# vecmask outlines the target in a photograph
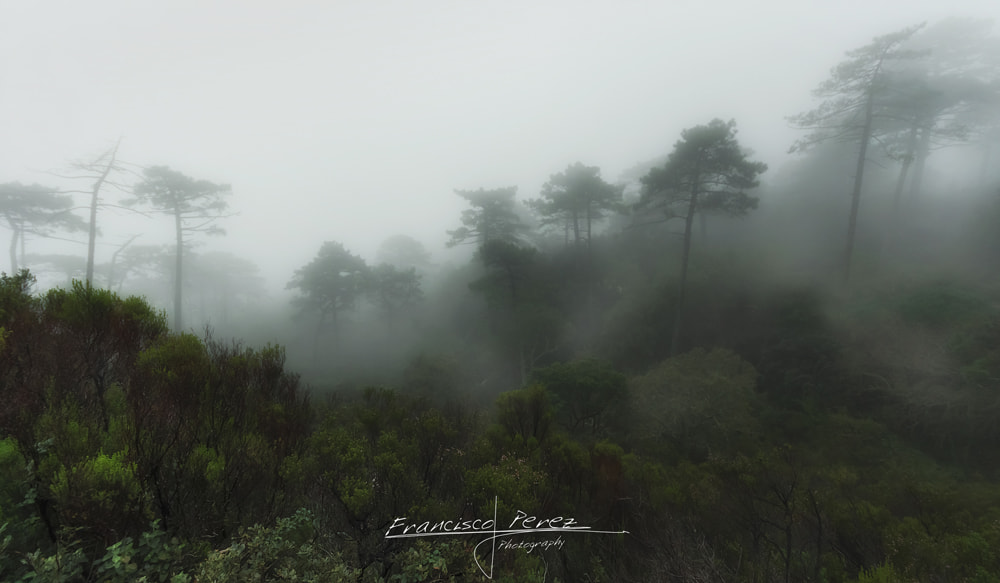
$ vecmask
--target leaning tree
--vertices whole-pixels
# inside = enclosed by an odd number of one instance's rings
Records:
[[[884,138],[887,133],[898,129],[898,122],[885,125],[887,106],[899,100],[900,63],[921,57],[924,53],[905,48],[905,43],[923,26],[920,25],[875,38],[870,44],[847,53],[848,59],[832,69],[831,76],[814,91],[814,95],[823,100],[816,109],[788,118],[794,125],[812,132],[794,144],[791,151],[802,151],[827,141],[846,141],[858,144],[858,153],[852,191],[844,265],[844,283],[849,282],[860,201],[869,147],[872,142]]]

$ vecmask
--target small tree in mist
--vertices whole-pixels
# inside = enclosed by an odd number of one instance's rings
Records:
[[[196,180],[165,166],[154,166],[144,170],[145,179],[134,187],[134,198],[124,202],[129,205],[141,204],[150,206],[154,211],[173,216],[175,224],[176,247],[174,278],[174,329],[180,331],[182,327],[182,297],[183,263],[185,236],[195,233],[205,233],[209,235],[221,235],[226,232],[214,222],[227,216],[228,204],[225,197],[232,193],[229,185],[217,184],[204,180]]]
[[[528,202],[529,206],[540,216],[542,225],[561,225],[564,231],[565,244],[569,245],[571,233],[574,246],[578,248],[584,240],[589,248],[592,234],[593,223],[605,217],[608,212],[618,210],[621,205],[623,188],[605,182],[600,176],[600,168],[587,166],[578,162],[567,167],[565,171],[552,175],[549,180],[543,187],[540,198]]]
[[[327,241],[323,244],[317,255],[310,263],[296,271],[292,279],[287,285],[286,289],[298,289],[302,295],[293,301],[302,311],[319,315],[314,342],[314,357],[318,357],[319,341],[328,319],[332,322],[335,335],[339,333],[339,316],[343,311],[354,309],[358,299],[368,290],[369,270],[363,259],[347,251],[341,243]]]
[[[639,206],[646,209],[652,208],[662,210],[668,220],[672,218],[683,218],[685,222],[677,304],[671,343],[671,355],[676,354],[679,346],[694,217],[699,212],[721,212],[734,216],[743,216],[756,207],[759,199],[748,195],[745,191],[759,186],[758,176],[768,168],[764,163],[751,161],[736,139],[735,121],[724,122],[716,118],[708,124],[687,129],[682,132],[682,139],[677,142],[665,165],[650,171],[642,180],[644,188]]]
[[[822,83],[813,93],[824,100],[816,109],[791,117],[790,121],[800,128],[813,130],[810,134],[792,146],[792,151],[800,151],[830,140],[856,141],[859,145],[850,210],[844,266],[844,282],[848,282],[850,278],[859,204],[869,146],[873,140],[884,134],[884,129],[876,124],[877,116],[891,97],[894,77],[891,64],[918,57],[920,53],[905,49],[903,45],[920,29],[920,25],[875,38],[870,44],[847,53],[848,59],[832,70],[830,79]]]
[[[77,231],[86,229],[84,221],[72,212],[73,201],[71,196],[60,192],[56,189],[35,184],[28,185],[15,182],[0,185],[0,217],[6,220],[6,225],[11,231],[9,253],[12,275],[18,272],[18,245],[23,263],[25,254],[25,234],[32,234],[50,238],[55,230]]]
[[[382,313],[389,330],[393,328],[401,313],[417,304],[423,297],[420,285],[420,277],[415,268],[401,269],[393,265],[384,263],[371,270],[367,291],[370,299]]]
[[[431,254],[421,242],[407,235],[399,234],[388,237],[380,244],[376,256],[378,263],[391,265],[404,270],[412,268],[422,272],[432,267]]]
[[[480,189],[473,191],[456,190],[456,194],[468,201],[471,208],[463,211],[461,218],[462,227],[447,232],[450,238],[447,244],[450,248],[460,244],[471,242],[480,247],[491,241],[505,241],[509,242],[518,240],[524,228],[518,215],[515,210],[515,198],[517,187],[508,187],[490,190]]]

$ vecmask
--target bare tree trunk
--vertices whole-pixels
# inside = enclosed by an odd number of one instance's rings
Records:
[[[121,141],[120,138],[111,151],[105,155],[109,156],[107,164],[98,178],[92,187],[88,249],[88,255],[86,275],[86,280],[87,284],[92,284],[93,278],[95,255],[97,210],[99,202],[99,197],[100,191],[107,178],[114,166],[118,149]]]

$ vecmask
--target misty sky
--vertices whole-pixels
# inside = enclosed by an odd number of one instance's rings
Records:
[[[141,165],[167,165],[192,177],[233,184],[235,217],[225,221],[230,237],[202,248],[233,250],[257,262],[275,287],[282,287],[296,268],[310,261],[324,240],[339,240],[371,261],[382,239],[397,232],[414,236],[438,254],[447,230],[457,227],[462,204],[452,190],[517,185],[520,199],[535,197],[549,175],[576,161],[598,166],[613,181],[624,168],[668,152],[682,129],[717,117],[737,119],[741,141],[775,169],[798,134],[783,118],[813,106],[810,92],[848,50],[866,44],[873,37],[924,21],[934,22],[950,15],[998,18],[998,0],[721,2],[439,1],[210,2],[206,1],[0,1],[0,181],[67,185],[43,173],[100,153],[122,136],[121,159]],[[107,215],[98,261],[106,261],[117,244],[137,232],[150,231],[139,243],[168,242],[169,224]],[[60,252],[85,254],[87,246],[63,243]]]

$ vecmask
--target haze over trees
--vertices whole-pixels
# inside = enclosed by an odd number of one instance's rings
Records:
[[[6,221],[6,226],[11,232],[9,251],[11,273],[18,272],[18,248],[23,262],[25,252],[25,237],[29,234],[44,237],[53,237],[55,232],[63,231],[72,232],[86,229],[85,223],[76,215],[71,212],[73,207],[72,197],[55,189],[36,184],[26,185],[14,182],[0,185],[0,213]]]
[[[93,264],[92,279],[44,289],[25,268],[0,279],[0,581],[478,581],[489,573],[498,581],[852,582],[1000,581],[1000,173],[981,171],[983,151],[999,121],[1000,42],[978,23],[952,22],[905,28],[852,51],[820,88],[821,105],[793,119],[809,130],[798,155],[773,173],[753,152],[761,140],[737,133],[737,120],[716,119],[664,136],[613,184],[595,166],[557,161],[535,193],[514,187],[455,191],[466,206],[432,226],[450,247],[466,244],[476,252],[444,258],[415,238],[365,224],[374,259],[336,231],[282,282],[289,295],[270,295],[256,258],[237,252],[192,249],[191,237],[229,214],[229,188],[152,166],[136,189],[136,201],[173,218],[172,245],[114,232],[108,262]],[[87,225],[54,188],[0,185],[0,228],[13,230],[12,263],[24,232],[53,234]],[[533,543],[565,533],[562,548],[487,548],[460,524],[492,517],[500,526],[548,520],[545,533],[504,533],[504,541]],[[85,278],[85,255],[28,253],[28,262]],[[435,537],[387,537],[401,521],[434,532]],[[596,532],[560,532],[555,524],[569,517]],[[180,328],[183,321],[210,325],[202,338]],[[160,307],[172,305],[175,326]]]

